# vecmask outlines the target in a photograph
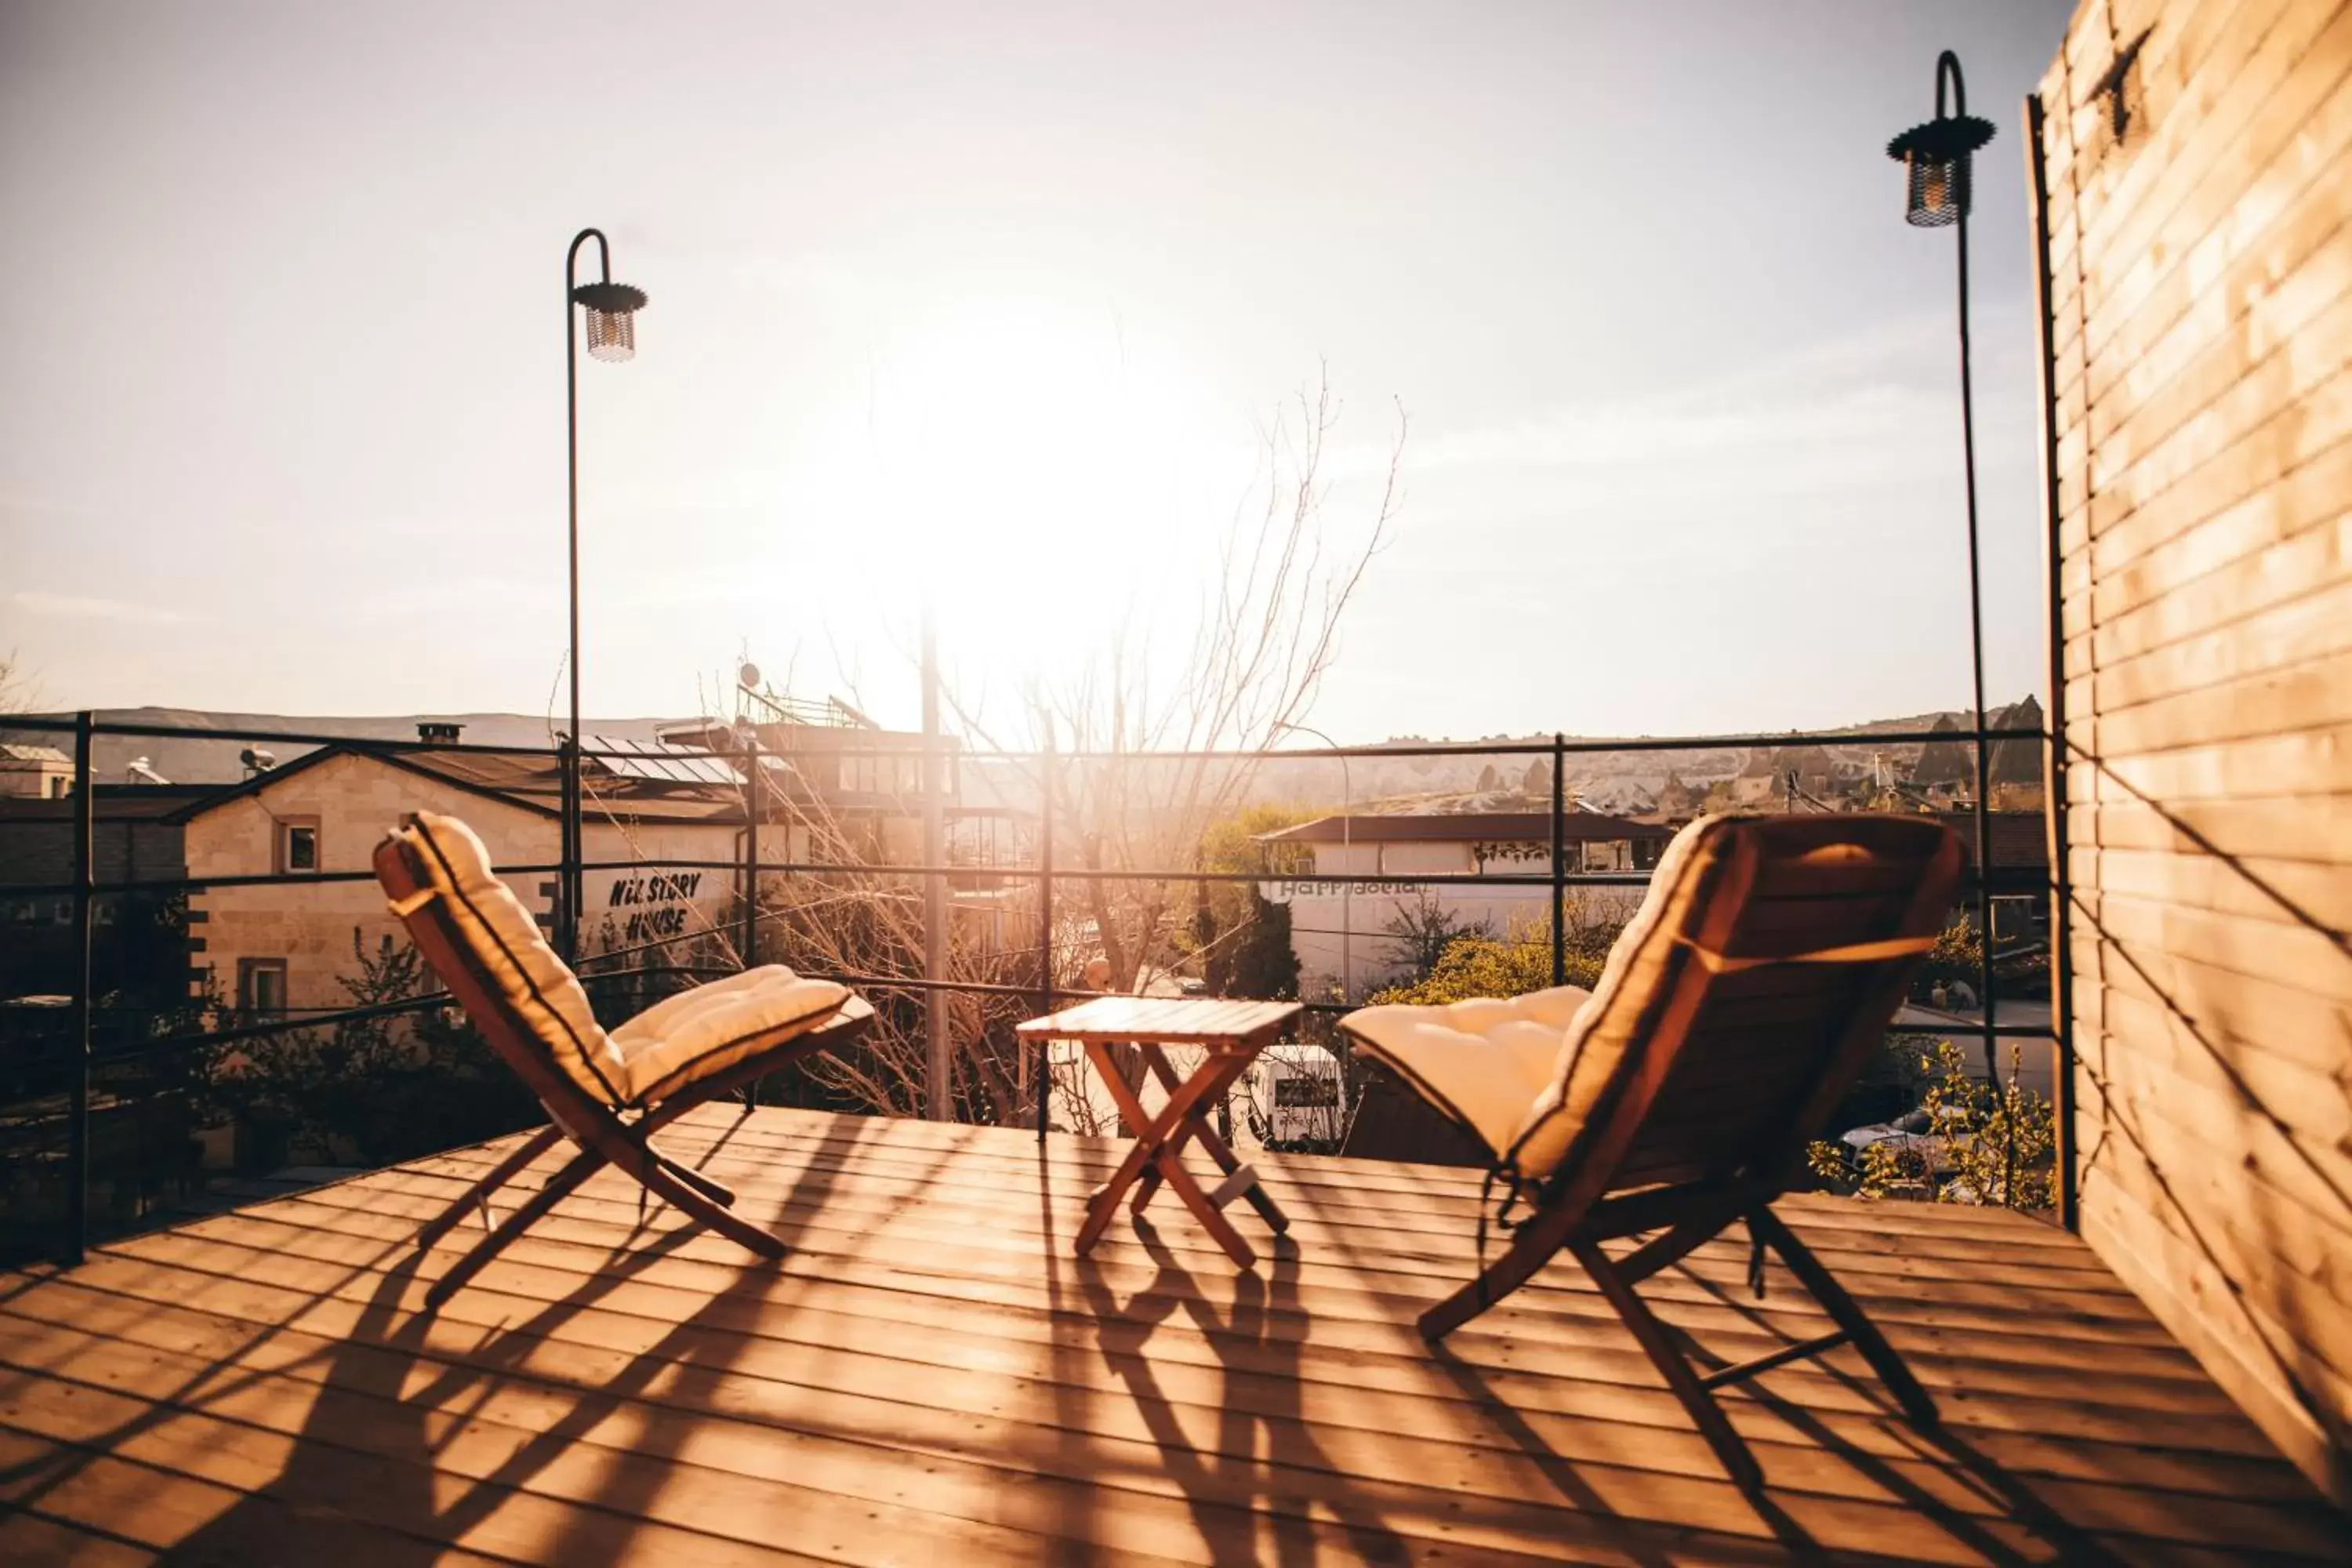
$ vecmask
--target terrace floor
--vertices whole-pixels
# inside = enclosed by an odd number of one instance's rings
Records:
[[[1774,1373],[1727,1401],[1772,1481],[1760,1500],[1734,1489],[1584,1277],[1567,1264],[1433,1354],[1412,1319],[1470,1268],[1478,1176],[1454,1170],[1299,1157],[1261,1160],[1297,1241],[1239,1274],[1179,1209],[1150,1229],[1118,1223],[1089,1261],[1066,1254],[1084,1195],[1118,1153],[1116,1142],[817,1114],[707,1109],[664,1134],[674,1153],[705,1163],[798,1249],[775,1268],[638,1205],[623,1178],[593,1181],[432,1319],[415,1309],[454,1251],[416,1254],[410,1238],[499,1148],[474,1148],[197,1218],[102,1247],[80,1269],[0,1276],[0,1558],[360,1564],[440,1560],[923,1563],[1902,1563],[2352,1561],[2344,1526],[2077,1240],[2021,1217],[1946,1207],[1789,1199],[1782,1209],[1885,1327],[1948,1413],[1945,1437],[1913,1433],[1848,1354]],[[1824,1326],[1779,1269],[1761,1304],[1743,1289],[1744,1248],[1721,1242],[1647,1287],[1669,1320],[1739,1356]]]

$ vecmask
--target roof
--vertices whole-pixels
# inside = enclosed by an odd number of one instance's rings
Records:
[[[422,747],[392,752],[364,746],[327,745],[233,785],[200,786],[200,796],[189,800],[183,785],[173,790],[184,805],[177,819],[182,821],[268,787],[337,756],[360,757],[545,816],[560,816],[561,768],[554,756],[531,752],[511,753],[467,750],[442,751]],[[740,821],[743,815],[740,785],[730,768],[727,774],[732,787],[679,784],[665,776],[656,780],[629,775],[586,780],[589,810],[633,818],[696,821]],[[156,786],[145,786],[146,793],[165,793]]]
[[[71,765],[71,761],[63,752],[48,746],[0,742],[0,763],[13,763],[43,765]]]
[[[220,792],[218,784],[99,784],[94,787],[92,801],[93,818],[100,822],[159,821],[175,819],[180,812]],[[79,804],[71,797],[29,797],[0,796],[0,820],[71,822]]]
[[[1553,816],[1541,812],[1515,813],[1400,814],[1328,816],[1260,836],[1261,841],[1297,843],[1342,843],[1549,841]],[[1670,838],[1675,829],[1601,813],[1570,812],[1559,818],[1565,841]]]

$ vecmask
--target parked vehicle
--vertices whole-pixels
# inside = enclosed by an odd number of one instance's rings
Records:
[[[1891,1145],[1907,1174],[1922,1180],[1936,1180],[1950,1173],[1956,1166],[1952,1155],[1956,1142],[1967,1135],[1958,1130],[1966,1118],[1958,1107],[1945,1107],[1938,1128],[1926,1108],[1916,1109],[1890,1121],[1856,1127],[1842,1134],[1841,1141],[1857,1162],[1867,1149]]]
[[[1344,1131],[1339,1059],[1326,1047],[1285,1043],[1267,1048],[1250,1069],[1249,1115],[1252,1131],[1265,1147],[1278,1150],[1313,1147],[1326,1152],[1336,1147]]]

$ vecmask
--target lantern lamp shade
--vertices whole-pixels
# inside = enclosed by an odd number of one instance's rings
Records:
[[[628,285],[601,282],[583,285],[574,289],[572,298],[586,310],[586,347],[592,358],[617,362],[632,359],[635,351],[634,316],[648,300],[644,291]]]
[[[1971,155],[1992,139],[1995,128],[1984,119],[1969,115],[1940,116],[1894,137],[1885,149],[1890,157],[1906,164],[1907,175],[1906,221],[1915,226],[1934,227],[1951,225],[1968,214],[1970,203]]]

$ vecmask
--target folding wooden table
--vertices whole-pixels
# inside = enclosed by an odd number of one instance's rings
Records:
[[[1135,1142],[1109,1180],[1093,1192],[1074,1250],[1083,1257],[1104,1233],[1128,1189],[1134,1188],[1132,1211],[1139,1215],[1162,1184],[1171,1188],[1239,1267],[1250,1267],[1256,1256],[1223,1211],[1235,1197],[1245,1197],[1276,1234],[1286,1231],[1288,1221],[1255,1173],[1208,1123],[1207,1115],[1255,1058],[1303,1009],[1296,1003],[1109,995],[1018,1025],[1019,1040],[1046,1048],[1054,1039],[1079,1041],[1127,1124],[1138,1131]],[[1169,1092],[1158,1114],[1149,1113],[1119,1071],[1111,1047],[1135,1045],[1150,1072]],[[1196,1140],[1224,1173],[1220,1184],[1205,1192],[1180,1160],[1185,1145]],[[1207,1055],[1188,1079],[1179,1075],[1162,1049],[1172,1043],[1204,1047]]]

